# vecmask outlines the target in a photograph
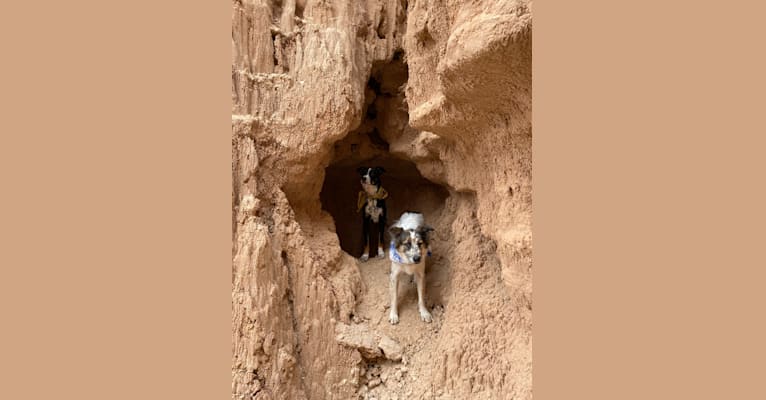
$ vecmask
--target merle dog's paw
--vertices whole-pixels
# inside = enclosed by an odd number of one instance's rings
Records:
[[[421,320],[425,322],[429,323],[432,321],[432,317],[430,313],[426,310],[420,310],[420,312]]]
[[[398,313],[392,312],[390,312],[389,319],[390,324],[394,325],[399,323],[399,320]]]

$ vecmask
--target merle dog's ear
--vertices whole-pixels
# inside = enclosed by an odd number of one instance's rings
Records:
[[[389,228],[388,231],[392,239],[396,238],[403,232],[403,228],[402,228],[398,226],[393,226]]]
[[[435,230],[430,226],[426,225],[424,226],[423,226],[418,229],[418,233],[422,236],[425,241],[429,241],[429,233]]]
[[[361,167],[357,168],[358,175],[364,176],[366,173],[368,169],[367,167]]]

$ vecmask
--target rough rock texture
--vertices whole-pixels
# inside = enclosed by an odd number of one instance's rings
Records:
[[[527,1],[266,0],[232,2],[232,221],[233,225],[232,310],[232,397],[238,399],[448,398],[531,398],[531,3]],[[384,176],[394,209],[420,209],[437,229],[433,259],[428,266],[427,299],[435,318],[432,324],[421,323],[415,313],[414,287],[403,282],[399,326],[386,323],[387,281],[385,260],[356,262],[358,215],[351,206],[357,178],[348,172],[365,163],[386,165],[390,172]],[[357,349],[336,342],[336,323],[381,332],[403,347],[401,361],[363,359]]]
[[[401,360],[402,352],[402,346],[397,342],[386,335],[376,331],[371,330],[367,325],[361,324],[355,324],[349,325],[341,323],[336,323],[336,340],[340,343],[348,347],[356,348],[365,358],[374,359],[379,357],[383,357],[395,361]]]

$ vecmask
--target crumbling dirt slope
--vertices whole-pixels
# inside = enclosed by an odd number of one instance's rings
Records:
[[[531,251],[531,3],[527,1],[283,0],[233,1],[232,24],[232,260],[232,396],[236,399],[472,398],[531,399]],[[358,166],[380,163],[390,171],[382,180],[391,193],[392,214],[404,209],[421,210],[435,229],[434,254],[427,266],[427,300],[435,320],[429,325],[417,319],[414,284],[401,282],[399,326],[387,324],[387,261],[357,262],[361,221],[353,208],[356,176],[347,176]]]

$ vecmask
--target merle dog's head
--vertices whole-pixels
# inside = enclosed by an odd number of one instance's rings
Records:
[[[398,226],[393,226],[388,230],[395,248],[405,263],[420,263],[425,256],[429,243],[429,235],[434,229],[429,226],[422,226],[415,229],[404,229]]]
[[[380,186],[381,182],[380,177],[385,171],[385,169],[381,167],[378,166],[374,167],[361,167],[357,168],[357,172],[361,175],[361,183],[368,184],[376,186]]]

